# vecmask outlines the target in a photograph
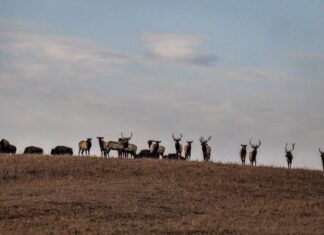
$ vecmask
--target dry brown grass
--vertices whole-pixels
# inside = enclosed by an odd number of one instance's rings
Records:
[[[18,233],[31,234],[49,233],[58,234],[118,234],[147,234],[158,233],[185,234],[208,233],[235,234],[324,234],[324,172],[298,169],[291,170],[266,167],[243,167],[239,165],[159,160],[130,160],[66,157],[40,157],[0,156],[0,234]]]

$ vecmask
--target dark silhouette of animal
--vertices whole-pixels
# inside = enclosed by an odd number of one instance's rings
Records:
[[[322,160],[322,164],[323,170],[324,172],[324,151],[323,153],[319,147],[319,151],[321,155]]]
[[[99,141],[99,145],[101,153],[102,158],[103,156],[106,157],[107,155],[107,142],[104,141],[104,137],[97,137],[98,141]]]
[[[173,140],[175,141],[175,145],[176,153],[180,159],[183,147],[181,143],[180,142],[182,138],[182,134],[180,132],[180,136],[179,138],[175,138],[174,134],[172,134]]]
[[[194,141],[187,141],[187,145],[184,146],[184,153],[185,159],[190,161],[191,159],[191,151],[192,147],[191,146],[193,142]]]
[[[294,142],[292,145],[292,149],[290,150],[287,149],[288,143],[287,143],[285,147],[285,156],[287,161],[288,167],[289,168],[291,168],[292,160],[293,160],[293,156],[292,151],[294,150],[295,144]]]
[[[109,152],[112,150],[114,150],[118,152],[118,157],[120,158],[124,155],[122,155],[125,149],[128,147],[129,141],[132,137],[132,132],[130,137],[123,137],[123,135],[121,132],[121,139],[120,137],[119,141],[108,141],[107,144],[106,153],[109,157]]]
[[[251,146],[253,150],[249,152],[249,159],[252,166],[253,164],[256,165],[256,159],[257,153],[257,149],[260,147],[261,143],[260,138],[259,140],[259,144],[257,145],[258,144],[253,145],[252,142],[252,138],[250,141],[250,146]]]
[[[248,146],[246,145],[241,144],[241,148],[242,147],[240,151],[240,156],[242,163],[242,165],[245,165],[245,161],[247,153],[246,147]]]
[[[73,151],[72,148],[64,146],[57,146],[51,150],[51,155],[73,155]]]
[[[180,156],[179,158],[179,155],[176,153],[169,153],[168,155],[164,155],[162,158],[162,159],[177,160],[186,160],[185,157]]]
[[[210,160],[211,152],[211,148],[208,144],[208,140],[209,142],[212,137],[210,135],[209,137],[206,141],[203,137],[200,138],[200,142],[202,147],[203,157],[205,162],[208,162]]]
[[[82,157],[84,153],[85,151],[85,155],[91,156],[90,155],[90,151],[92,144],[92,138],[87,138],[87,140],[83,140],[79,142],[79,149],[78,156],[79,156],[81,152]]]
[[[24,153],[22,154],[37,154],[42,155],[44,151],[43,150],[42,148],[33,146],[29,146],[24,149]]]
[[[17,147],[9,143],[10,142],[4,139],[3,138],[0,142],[0,153],[13,154],[15,154],[17,149],[15,148]]]
[[[157,153],[155,154],[151,153],[151,146],[153,146],[154,140],[148,140],[147,144],[148,144],[149,149],[144,149],[140,151],[136,156],[135,154],[135,158],[159,158],[159,154]]]

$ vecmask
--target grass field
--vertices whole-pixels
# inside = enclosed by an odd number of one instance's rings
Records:
[[[199,233],[242,234],[324,234],[324,172],[298,169],[289,170],[280,168],[242,166],[231,164],[225,164],[144,159],[133,160],[67,157],[0,156],[0,234],[44,234],[115,234],[119,233],[126,234],[194,234]]]

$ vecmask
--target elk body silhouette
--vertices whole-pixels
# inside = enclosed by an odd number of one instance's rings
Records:
[[[182,138],[182,134],[180,132],[180,138],[175,138],[174,134],[172,134],[173,140],[175,141],[175,145],[176,153],[178,156],[179,159],[181,156],[182,151],[183,147],[181,143],[180,142]]]
[[[201,144],[202,148],[203,156],[205,162],[208,162],[210,160],[211,152],[211,148],[208,144],[208,141],[213,137],[209,136],[209,137],[206,141],[202,136],[200,139]]]
[[[15,154],[17,149],[16,146],[13,145],[9,143],[10,142],[5,139],[2,139],[0,142],[0,153]]]
[[[247,153],[246,147],[248,146],[246,145],[241,144],[241,148],[242,147],[240,151],[240,156],[242,163],[242,165],[245,165],[245,161]]]
[[[295,144],[294,142],[292,145],[292,149],[290,150],[287,149],[288,143],[287,143],[285,147],[285,156],[287,161],[288,167],[289,168],[291,168],[292,160],[293,160],[293,156],[292,151],[294,150]]]
[[[319,147],[319,151],[321,155],[322,162],[323,172],[324,170],[324,151],[323,153]]]
[[[257,145],[258,144],[253,145],[251,142],[252,142],[252,138],[250,141],[250,147],[251,146],[253,150],[249,152],[249,159],[252,166],[253,164],[256,165],[256,162],[257,150],[260,146],[261,145],[261,141],[259,139],[259,144]]]
[[[98,141],[99,141],[99,145],[101,153],[101,157],[104,157],[102,156],[106,157],[107,155],[107,143],[109,142],[104,141],[104,137],[97,137]]]
[[[87,138],[87,140],[83,140],[79,142],[79,149],[78,156],[79,156],[81,152],[82,157],[85,151],[85,155],[91,156],[90,155],[90,151],[92,144],[91,140],[93,139],[91,138]]]
[[[185,145],[184,150],[185,159],[190,161],[191,159],[191,151],[192,147],[191,146],[193,142],[194,141],[187,141],[187,145]]]

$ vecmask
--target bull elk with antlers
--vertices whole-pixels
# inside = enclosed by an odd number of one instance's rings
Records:
[[[118,157],[121,158],[126,148],[128,147],[129,141],[132,137],[132,132],[130,137],[125,137],[124,138],[123,133],[121,133],[121,139],[120,137],[119,141],[108,141],[106,149],[106,153],[109,157],[109,154],[110,150],[114,150],[118,152]]]
[[[257,153],[257,149],[260,147],[261,143],[260,139],[259,138],[259,142],[258,146],[257,144],[252,144],[252,138],[250,141],[250,146],[251,146],[253,150],[249,152],[249,159],[252,166],[253,164],[256,165],[256,159]]]
[[[295,144],[294,142],[292,145],[292,149],[290,150],[287,149],[288,145],[288,143],[286,143],[285,150],[285,156],[287,161],[288,167],[289,168],[291,168],[292,160],[293,160],[293,156],[292,151],[294,150]]]
[[[203,157],[205,162],[208,162],[210,160],[211,152],[211,148],[208,144],[208,140],[209,142],[212,137],[210,135],[209,137],[206,141],[203,137],[200,138],[200,142],[202,147]]]
[[[179,138],[175,138],[174,134],[172,134],[173,140],[175,141],[175,145],[176,153],[178,156],[179,159],[181,156],[182,151],[183,147],[181,143],[180,142],[182,138],[182,134],[180,132],[180,136]]]

